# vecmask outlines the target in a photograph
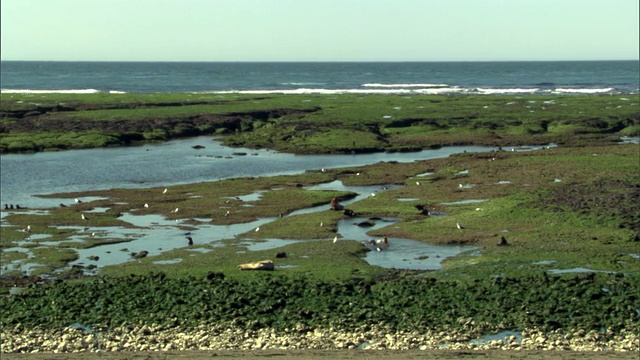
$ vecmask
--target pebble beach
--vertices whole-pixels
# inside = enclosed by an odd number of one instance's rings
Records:
[[[250,330],[220,326],[199,326],[187,329],[143,325],[138,327],[124,327],[103,331],[91,331],[77,327],[70,327],[59,329],[26,329],[20,326],[2,329],[2,353],[58,353],[91,352],[165,351],[216,350],[287,350],[310,349],[336,350],[357,349],[374,351],[379,350],[531,350],[601,352],[640,352],[640,338],[637,334],[624,330],[616,334],[612,331],[576,331],[566,332],[559,330],[549,333],[528,329],[521,332],[521,337],[509,336],[503,339],[479,342],[474,340],[469,331],[436,331],[423,333],[413,332],[392,332],[383,328],[363,328],[349,331],[332,328],[322,329],[301,327],[279,331],[271,329]]]

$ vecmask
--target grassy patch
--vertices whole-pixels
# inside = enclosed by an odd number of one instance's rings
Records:
[[[46,195],[56,198],[95,197],[102,199],[40,212],[14,211],[4,217],[0,240],[5,249],[24,242],[35,258],[13,251],[2,252],[2,262],[19,260],[41,265],[34,273],[53,273],[77,258],[70,238],[84,237],[78,248],[119,241],[103,234],[95,240],[82,227],[135,227],[121,220],[120,214],[159,215],[169,220],[185,220],[192,229],[204,223],[219,225],[247,223],[261,218],[274,218],[259,229],[213,244],[196,244],[101,269],[100,277],[31,288],[17,296],[0,298],[0,305],[9,311],[4,324],[64,326],[77,321],[88,324],[158,323],[173,326],[212,322],[252,328],[309,326],[355,327],[364,324],[382,324],[392,330],[453,329],[474,320],[477,331],[519,330],[530,327],[546,329],[637,329],[640,223],[638,145],[614,145],[608,140],[634,126],[636,108],[618,108],[615,97],[553,97],[553,103],[542,97],[336,97],[309,96],[305,106],[318,106],[314,112],[244,122],[242,128],[226,139],[247,144],[327,152],[344,151],[353,141],[347,134],[358,134],[357,152],[378,147],[393,151],[441,143],[521,143],[557,140],[571,133],[582,146],[565,146],[528,152],[463,153],[446,158],[405,163],[389,162],[288,176],[233,179],[160,188],[108,190]],[[407,238],[434,244],[475,244],[480,249],[446,260],[442,270],[430,273],[390,270],[368,265],[363,259],[364,246],[348,238],[332,243],[343,213],[329,210],[330,198],[350,199],[355,194],[343,191],[309,191],[305,187],[338,179],[348,186],[378,185],[384,190],[348,206],[362,217],[395,217],[400,220],[368,235]],[[245,110],[263,107],[294,108],[293,97],[232,97],[222,101],[244,101]],[[275,271],[240,271],[238,264],[267,259],[275,261]],[[278,249],[249,251],[247,246],[272,239],[292,240]],[[292,215],[294,211],[324,205],[322,211]],[[431,217],[418,212],[416,204],[430,209]],[[501,236],[507,237],[509,246],[497,246]],[[309,124],[316,120],[326,128],[317,129]],[[620,121],[629,126],[618,131]],[[286,252],[287,257],[276,257],[277,252]],[[73,270],[64,276],[78,275]]]
[[[0,100],[0,122],[3,126],[0,148],[4,152],[39,151],[43,150],[110,146],[202,135],[221,134],[226,145],[260,148],[267,148],[296,153],[338,153],[417,150],[435,146],[460,144],[509,145],[519,144],[574,143],[615,140],[618,136],[638,134],[639,101],[629,102],[610,95],[570,96],[529,95],[525,96],[484,96],[470,95],[448,96],[421,95],[409,96],[383,95],[265,95],[175,94],[45,94],[41,95],[13,94]]]

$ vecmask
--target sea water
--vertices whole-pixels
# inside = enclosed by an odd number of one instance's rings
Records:
[[[31,92],[61,92],[82,93],[101,92],[124,93],[209,92],[258,93],[360,93],[439,94],[471,93],[476,94],[567,94],[571,93],[592,94],[610,93],[619,94],[639,94],[639,61],[579,61],[501,62],[66,62],[44,61],[2,61],[0,69],[2,93]]]

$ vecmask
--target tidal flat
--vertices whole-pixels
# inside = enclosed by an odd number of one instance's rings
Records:
[[[299,96],[237,97],[220,100],[222,108],[197,110],[238,117],[244,126],[214,131],[226,144],[305,153],[330,153],[413,150],[457,144],[491,144],[504,150],[455,154],[445,158],[407,162],[388,161],[364,166],[309,170],[301,174],[232,179],[151,188],[95,190],[42,195],[69,204],[65,207],[4,210],[1,232],[2,280],[7,296],[1,297],[3,332],[3,352],[155,349],[162,337],[162,350],[217,349],[207,338],[233,332],[220,348],[275,349],[321,348],[326,349],[473,349],[482,336],[508,331],[522,335],[521,340],[496,342],[489,348],[637,351],[640,326],[640,190],[639,145],[620,142],[620,136],[638,136],[638,98],[620,100],[618,96],[457,96],[386,96],[309,96],[319,103],[314,111]],[[97,107],[95,122],[127,123],[131,113],[110,113],[107,104],[115,99],[102,94],[68,97],[45,95],[41,104],[62,104],[75,110],[44,111],[20,118],[3,116],[3,125],[14,127],[24,119],[35,115],[40,125],[64,123],[83,111],[81,125]],[[391,267],[372,265],[366,257],[394,253],[394,238],[436,246],[469,248],[440,261],[438,270],[403,267],[401,263],[433,260],[437,253],[401,258]],[[171,117],[184,117],[192,107],[178,105],[195,95],[171,94],[156,100],[174,104]],[[267,259],[275,261],[275,271],[240,271],[237,264]],[[385,236],[391,240],[388,250],[374,253],[361,242]],[[94,257],[103,245],[123,259],[117,264],[104,264]],[[57,144],[41,145],[6,145],[5,151],[74,148]],[[196,333],[202,341],[168,342],[167,335]],[[9,107],[3,95],[3,112],[33,110],[22,103]],[[332,197],[357,216],[329,209]],[[529,151],[510,151],[510,146],[552,144]],[[118,102],[141,102],[137,95],[118,95]],[[35,336],[50,342],[28,340],[31,328],[48,334]],[[94,128],[74,133],[80,138],[96,133]],[[52,137],[35,129],[29,139]],[[150,254],[137,260],[130,254],[144,250]],[[263,110],[262,121],[245,114]],[[72,327],[79,337],[55,330]],[[135,332],[137,341],[116,341]],[[14,129],[10,141],[22,143]],[[405,114],[406,103],[416,107]],[[518,112],[505,112],[516,104]]]
[[[615,141],[621,136],[639,136],[638,116],[640,100],[636,94],[622,95],[524,95],[520,96],[446,95],[367,95],[345,94],[323,95],[260,95],[205,93],[161,94],[98,94],[3,94],[0,103],[0,150],[5,153],[120,146],[204,135],[223,135],[225,145],[269,149],[298,154],[334,154],[391,151],[412,151],[433,147],[468,144],[494,146],[507,146],[555,143],[577,145],[594,139]]]

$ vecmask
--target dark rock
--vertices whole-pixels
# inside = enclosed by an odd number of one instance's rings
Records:
[[[145,250],[135,253],[131,253],[131,257],[135,259],[140,259],[146,257],[148,255],[148,251],[143,251]]]

